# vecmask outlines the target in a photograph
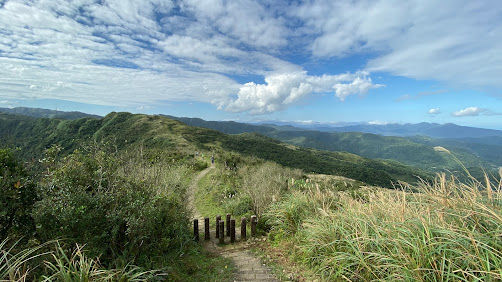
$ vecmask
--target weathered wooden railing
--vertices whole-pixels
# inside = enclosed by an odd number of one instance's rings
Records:
[[[227,214],[224,222],[221,215],[217,215],[215,223],[215,238],[219,239],[219,243],[224,244],[225,242],[225,237],[230,237],[230,243],[236,242],[236,224],[235,219],[231,219],[231,214]],[[247,238],[247,221],[246,217],[241,217],[240,234],[240,241],[245,241]],[[211,237],[210,232],[210,219],[207,217],[204,218],[204,240],[210,240]],[[251,236],[254,237],[257,235],[257,217],[253,215],[250,222],[251,232]],[[194,218],[193,223],[194,240],[199,242],[199,220]]]

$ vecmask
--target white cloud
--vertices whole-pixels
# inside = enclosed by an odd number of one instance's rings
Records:
[[[376,0],[340,1],[314,0],[292,9],[291,14],[301,19],[308,29],[304,29],[305,35],[312,39],[310,46],[313,55],[317,57],[341,57],[364,53],[377,55],[366,64],[369,71],[380,71],[416,79],[434,79],[458,86],[490,88],[501,88],[502,58],[502,27],[500,20],[502,6],[498,0],[460,2],[453,0],[442,1],[439,7],[437,1],[431,0],[398,1]]]
[[[0,103],[0,107],[14,108],[16,103],[12,101],[5,100],[1,100]]]
[[[468,108],[454,112],[453,111],[452,115],[457,117],[472,116],[478,116],[483,113],[487,111],[487,109],[485,109],[477,107],[468,107]]]
[[[261,114],[279,111],[313,93],[318,93],[334,91],[336,96],[342,101],[348,96],[354,94],[366,94],[369,89],[381,87],[384,85],[373,84],[370,78],[367,77],[368,73],[360,72],[353,74],[348,73],[339,75],[333,75],[311,76],[304,72],[295,72],[293,73],[286,73],[269,75],[265,77],[266,84],[257,84],[253,82],[247,83],[241,86],[236,99],[228,101],[219,106],[226,110],[233,112],[240,112],[249,111],[256,114]]]
[[[390,123],[384,121],[374,120],[376,121],[372,121],[368,122],[368,124],[373,125],[386,125]]]
[[[103,1],[83,0],[68,1],[60,0],[45,1],[9,0],[0,9],[0,99],[14,99],[22,97],[59,99],[104,105],[136,106],[163,101],[199,101],[212,103],[227,111],[240,112],[267,113],[282,110],[316,93],[332,92],[342,101],[352,94],[365,95],[369,90],[383,86],[374,83],[366,72],[311,76],[300,66],[285,59],[310,53],[317,58],[350,56],[356,54],[377,54],[367,65],[368,70],[383,71],[415,78],[429,78],[480,86],[500,86],[502,69],[501,27],[494,18],[502,11],[502,7],[495,2],[489,10],[487,2],[474,2],[463,5],[451,0],[443,1],[439,10],[435,1],[344,1],[316,0],[298,3],[284,1],[162,0],[111,0]],[[265,84],[250,83],[240,84],[246,75],[265,76]],[[406,98],[415,99],[432,93],[411,95]]]
[[[238,84],[222,75],[210,73],[201,73],[180,69],[175,66],[162,66],[164,72],[158,72],[151,70],[120,68],[96,65],[77,64],[60,68],[49,68],[25,61],[15,62],[0,57],[0,86],[8,85],[9,91],[2,91],[2,97],[8,99],[31,98],[57,99],[101,105],[134,106],[149,104],[154,104],[165,101],[194,101],[212,102],[216,99],[221,99],[238,90]],[[12,78],[12,73],[17,74]]]
[[[380,84],[373,84],[370,77],[356,77],[352,82],[348,84],[338,83],[332,87],[335,89],[335,94],[340,100],[344,101],[346,97],[352,94],[358,94],[362,95],[367,93],[371,89],[382,87],[384,86]]]
[[[289,31],[284,25],[284,20],[272,14],[272,11],[266,9],[256,1],[244,0],[223,1],[203,0],[186,0],[187,8],[195,13],[199,20],[205,20],[207,25],[214,25],[219,32],[230,35],[231,37],[235,38],[244,43],[257,47],[261,47],[274,48],[286,45]]]
[[[183,24],[172,30],[168,23],[179,20],[180,16],[168,14],[173,7],[173,2],[156,0],[121,1],[106,1],[101,5],[93,1],[51,1],[29,2],[12,0],[7,2],[0,10],[0,98],[11,99],[25,98],[38,99],[58,99],[103,105],[135,106],[162,101],[197,101],[213,103],[220,103],[239,89],[239,84],[224,74],[265,74],[271,71],[297,71],[301,68],[263,52],[240,47],[235,38],[213,31],[185,35],[185,28],[196,28],[208,23],[187,15],[183,15]],[[156,22],[158,16],[163,19]]]
[[[432,115],[436,115],[441,113],[440,108],[432,108],[428,110],[428,113]]]

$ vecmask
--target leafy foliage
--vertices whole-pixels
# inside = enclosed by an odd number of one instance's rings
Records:
[[[157,189],[125,177],[118,172],[121,160],[95,148],[85,148],[82,151],[78,150],[58,161],[47,163],[48,175],[44,178],[41,188],[42,199],[36,203],[34,214],[40,239],[44,241],[56,238],[64,238],[69,245],[85,244],[92,257],[104,254],[102,262],[108,263],[107,259],[112,260],[123,256],[141,263],[153,256],[160,256],[165,252],[176,250],[189,238],[186,223],[188,219],[182,200],[175,196],[178,192],[182,194],[184,187],[169,187],[169,191]],[[52,159],[49,155],[46,159]]]
[[[15,237],[26,236],[25,240],[34,235],[35,229],[35,223],[31,215],[33,206],[38,198],[35,186],[28,177],[24,167],[17,159],[12,151],[7,149],[0,149],[0,238],[5,238],[9,236]]]

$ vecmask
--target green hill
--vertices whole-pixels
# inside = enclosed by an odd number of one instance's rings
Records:
[[[467,167],[477,171],[482,167],[488,170],[495,169],[502,165],[502,144],[495,142],[490,143],[486,140],[501,139],[497,137],[454,139],[439,139],[421,136],[407,137],[385,136],[371,133],[349,132],[326,132],[301,129],[289,126],[255,125],[231,122],[207,121],[195,118],[181,118],[171,117],[190,125],[206,127],[230,134],[249,132],[260,133],[287,143],[303,147],[331,151],[343,151],[355,154],[366,158],[392,160],[422,169],[431,173],[443,170],[455,171],[460,169],[459,165],[450,155],[434,150],[436,146],[444,146],[457,157]]]
[[[323,151],[297,147],[285,144],[277,140],[257,134],[249,134],[230,135],[206,128],[189,126],[180,122],[161,116],[136,115],[128,113],[112,113],[101,119],[87,118],[72,120],[22,117],[14,115],[0,114],[0,139],[4,145],[20,147],[23,155],[27,157],[36,158],[40,157],[44,149],[56,143],[65,148],[67,152],[71,152],[82,142],[99,142],[112,144],[117,150],[126,150],[130,147],[140,145],[147,149],[157,149],[170,152],[173,158],[186,158],[197,150],[210,150],[216,154],[222,154],[229,151],[248,156],[253,156],[309,172],[344,176],[382,187],[392,187],[392,183],[400,180],[410,182],[416,181],[417,177],[427,178],[427,174],[391,161],[383,161],[367,159],[348,153]]]

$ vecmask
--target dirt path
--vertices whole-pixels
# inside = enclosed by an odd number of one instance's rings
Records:
[[[198,183],[207,173],[215,167],[213,163],[211,165],[199,173],[192,181],[188,190],[188,203],[187,201],[188,209],[193,212],[192,213],[194,219],[195,218],[199,219],[199,222],[203,223],[203,218],[200,214],[196,208],[195,201],[195,196]],[[202,218],[202,221],[200,219]]]
[[[230,238],[225,238],[226,244],[222,246],[218,244],[218,240],[215,238],[214,225],[214,219],[210,219],[211,230],[210,233],[211,240],[208,241],[204,241],[204,245],[207,250],[232,260],[236,267],[236,270],[233,281],[278,281],[271,272],[271,270],[264,265],[259,258],[255,256],[248,250],[252,245],[257,243],[257,241],[252,239],[245,241],[241,241],[239,231],[234,245],[229,243]],[[214,168],[214,165],[211,166],[201,171],[197,177],[192,182],[188,191],[188,206],[191,211],[192,209],[193,218],[199,219],[199,227],[201,234],[201,240],[203,240],[204,218],[197,210],[195,203],[195,194],[198,182]]]

